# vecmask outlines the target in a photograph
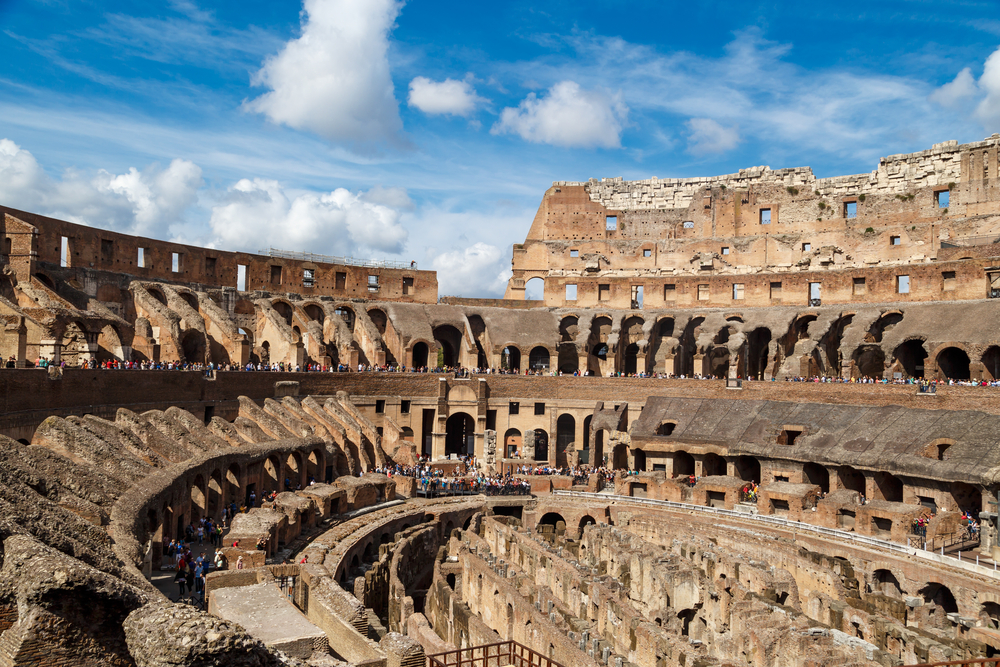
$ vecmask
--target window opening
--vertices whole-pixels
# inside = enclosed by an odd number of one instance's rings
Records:
[[[315,282],[315,269],[303,269],[303,287],[313,287]]]
[[[636,309],[641,309],[643,306],[643,286],[639,285],[633,285],[631,288],[631,308]]]
[[[853,295],[862,295],[866,294],[866,277],[854,277],[853,280]]]
[[[171,262],[171,269],[173,273],[180,273],[182,269],[182,257],[180,253],[172,253]]]
[[[811,243],[806,242],[802,244],[802,250],[803,252],[807,252],[811,251]]]
[[[247,287],[247,273],[248,265],[238,264],[237,267],[237,287],[236,285],[238,291],[246,291]]]
[[[692,221],[684,221],[682,225],[683,229],[693,229],[694,227],[694,222]]]
[[[611,231],[617,230],[618,226],[617,216],[606,216],[606,230]]]
[[[901,245],[901,237],[899,236],[891,236],[890,239],[890,245],[897,246]]]
[[[733,284],[733,294],[732,298],[735,300],[740,300],[744,299],[744,284],[737,284]]]
[[[577,298],[577,284],[568,284],[564,287],[566,288],[565,299],[568,301],[575,301]]]
[[[730,253],[730,248],[725,246],[724,245],[721,249],[721,254],[724,255],[729,255]]]
[[[946,190],[942,190],[935,193],[936,201],[938,208],[946,208],[949,206],[950,196],[950,191]]]
[[[140,268],[146,268],[145,255],[145,248],[139,247],[137,250],[137,266]]]
[[[610,284],[599,284],[598,289],[598,301],[606,301],[610,299]]]
[[[765,208],[760,210],[760,224],[767,225],[771,223],[771,208]]]
[[[575,258],[579,257],[579,250],[574,249],[570,249],[570,256],[571,258]]]
[[[60,250],[60,266],[65,268],[70,266],[70,255],[69,238],[65,236],[61,237]]]
[[[906,294],[910,292],[910,277],[907,275],[898,275],[897,278],[897,293]]]
[[[643,257],[647,258],[651,257],[651,249],[644,249],[643,252]]]
[[[509,415],[519,415],[519,402],[509,402]]]
[[[845,202],[844,207],[844,217],[849,219],[857,217],[857,202]]]
[[[664,301],[676,301],[676,284],[664,284]]]
[[[944,291],[951,291],[955,290],[957,286],[956,273],[953,271],[946,271],[942,272],[943,288]]]

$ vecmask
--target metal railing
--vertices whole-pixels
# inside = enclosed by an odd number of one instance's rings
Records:
[[[427,656],[429,667],[563,667],[563,665],[515,641],[506,641],[497,643],[468,647]]]
[[[981,245],[988,245],[1000,243],[1000,236],[994,235],[987,235],[983,236],[975,236],[956,238],[941,241],[941,248],[953,248],[974,246]]]
[[[945,667],[996,664],[1000,661],[1000,657],[979,657],[955,661],[932,663],[921,663],[916,665],[906,666],[909,667]]]
[[[389,260],[369,260],[346,257],[329,256],[305,252],[286,251],[272,248],[260,250],[258,254],[270,257],[331,264],[336,264],[361,267],[374,268],[403,269],[418,269],[415,261],[409,263]]]
[[[587,492],[563,490],[553,490],[551,495],[573,497],[596,500],[603,502],[625,502],[728,517],[739,520],[773,525],[790,531],[807,532],[855,544],[885,549],[894,552],[933,560],[939,558],[937,552],[921,549],[920,545],[914,546],[901,544],[838,529],[832,529],[769,515],[754,514],[679,502],[628,496],[601,494]],[[966,560],[956,559],[941,553],[940,558],[947,558],[949,564],[995,578],[1000,578],[1000,570]]]

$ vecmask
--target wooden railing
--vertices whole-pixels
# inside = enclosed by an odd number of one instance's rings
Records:
[[[496,643],[469,647],[427,656],[429,667],[564,667],[561,664],[523,645],[513,641]]]

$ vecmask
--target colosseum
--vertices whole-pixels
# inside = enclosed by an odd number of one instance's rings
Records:
[[[435,273],[407,264],[355,261],[280,250],[254,255],[127,236],[0,206],[3,237],[0,451],[0,665],[75,666],[656,667],[977,664],[1000,653],[1000,585],[997,516],[1000,468],[1000,134],[974,144],[945,142],[919,153],[885,157],[867,174],[819,179],[807,168],[752,168],[707,178],[556,182],[545,192],[524,242],[513,247],[512,272],[504,299],[439,298]]]

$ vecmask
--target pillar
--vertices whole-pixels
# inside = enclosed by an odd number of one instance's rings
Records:
[[[48,359],[51,365],[59,365],[61,361],[61,341],[57,339],[47,338],[42,338],[39,343],[39,357]]]

